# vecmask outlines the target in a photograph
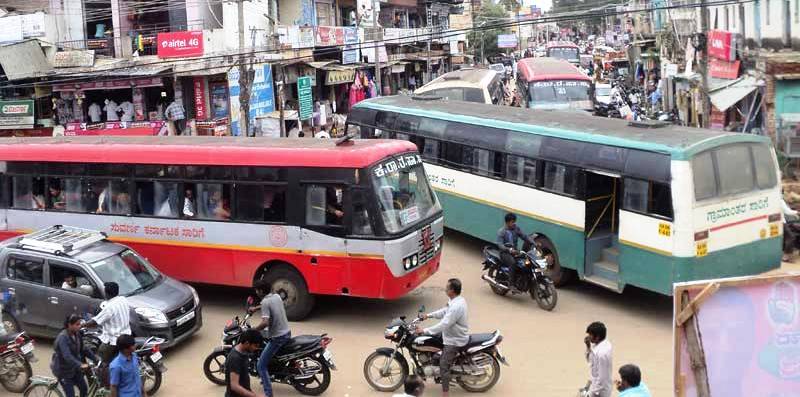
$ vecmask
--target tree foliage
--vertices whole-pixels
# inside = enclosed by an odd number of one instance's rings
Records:
[[[508,27],[492,27],[509,22],[509,18],[508,11],[503,3],[494,4],[491,0],[484,0],[480,8],[473,17],[473,25],[475,29],[468,34],[468,38],[471,48],[471,52],[476,55],[476,59],[479,59],[481,55],[481,43],[483,43],[484,60],[489,57],[504,52],[497,47],[497,35],[511,33]]]

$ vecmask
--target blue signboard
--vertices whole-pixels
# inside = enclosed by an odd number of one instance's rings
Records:
[[[256,117],[267,114],[275,110],[273,80],[270,64],[257,64],[253,65],[254,71],[254,78],[251,90],[249,116],[248,129],[253,132],[255,125]],[[234,68],[228,74],[229,89],[230,93],[231,117],[231,128],[232,134],[237,136],[242,134],[239,127],[240,113],[241,115],[239,97],[240,92],[238,68]]]

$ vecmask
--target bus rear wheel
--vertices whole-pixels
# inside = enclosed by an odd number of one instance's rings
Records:
[[[553,282],[556,287],[561,287],[570,283],[576,275],[574,270],[561,267],[555,247],[550,240],[543,238],[538,241],[543,255],[549,265],[548,267],[547,274]]]
[[[280,296],[284,302],[285,307],[288,320],[293,321],[299,321],[305,319],[311,311],[314,305],[315,300],[314,296],[309,293],[307,285],[301,275],[295,270],[287,266],[278,266],[269,270],[263,277],[272,287],[272,291]]]

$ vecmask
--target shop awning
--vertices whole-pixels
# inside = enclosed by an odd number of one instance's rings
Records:
[[[755,78],[747,76],[737,80],[730,84],[712,91],[708,94],[713,105],[720,111],[725,111],[740,101],[759,87],[758,81]]]
[[[51,65],[46,58],[38,40],[28,40],[21,42],[4,46],[0,46],[0,62],[7,79],[11,81],[32,78],[53,70]]]

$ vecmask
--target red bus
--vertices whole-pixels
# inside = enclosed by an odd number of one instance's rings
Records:
[[[0,139],[0,238],[7,238],[60,223],[104,231],[111,239],[131,246],[167,275],[187,282],[250,287],[256,279],[267,278],[284,299],[290,319],[301,319],[309,314],[316,295],[341,295],[387,299],[404,296],[438,270],[442,244],[443,221],[440,203],[430,186],[414,144],[405,141],[357,140],[338,143],[332,140],[198,137],[58,137]]]
[[[538,58],[526,58],[519,60],[517,66],[518,73],[517,78],[518,90],[526,107],[536,109],[578,109],[591,111],[593,108],[590,96],[592,79],[567,61],[546,57]]]
[[[575,65],[580,65],[580,60],[579,47],[574,43],[566,41],[555,41],[551,42],[548,42],[546,46],[546,56],[548,57],[565,60]]]

